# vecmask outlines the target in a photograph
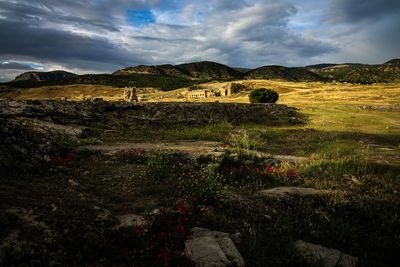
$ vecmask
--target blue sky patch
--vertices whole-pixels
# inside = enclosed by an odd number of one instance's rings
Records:
[[[130,25],[139,27],[148,25],[154,23],[155,23],[155,18],[151,10],[136,10],[130,9],[132,10],[128,10],[128,21]]]

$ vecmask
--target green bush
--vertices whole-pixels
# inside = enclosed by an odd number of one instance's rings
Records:
[[[277,92],[270,89],[260,88],[252,91],[249,95],[249,99],[251,103],[274,103],[278,100],[279,96]]]

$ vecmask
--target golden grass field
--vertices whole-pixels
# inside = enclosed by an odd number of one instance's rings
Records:
[[[299,107],[312,105],[327,104],[374,105],[386,105],[400,103],[400,84],[386,84],[362,85],[338,83],[302,82],[290,82],[263,80],[246,80],[239,81],[257,88],[263,87],[275,90],[281,95],[277,103]],[[123,100],[123,94],[122,89],[109,86],[97,85],[86,85],[76,84],[78,85],[50,86],[26,89],[20,89],[11,93],[4,95],[3,98],[10,98],[19,100],[36,99],[65,99],[78,101],[83,99],[102,98],[105,100],[114,101]],[[151,102],[162,101],[190,101],[186,99],[177,98],[177,95],[186,89],[178,89],[173,91],[165,92],[157,90],[153,92],[146,94]],[[237,95],[229,97],[210,98],[193,100],[197,102],[229,102],[248,103],[248,92],[243,92]],[[217,88],[227,84],[223,82],[204,83],[204,86]],[[137,95],[142,96],[144,93],[140,88]]]
[[[385,84],[363,85],[339,83],[301,82],[289,82],[265,80],[246,80],[240,81],[254,88],[269,88],[277,91],[280,97],[277,103],[292,106],[297,108],[310,117],[309,127],[327,130],[342,130],[349,129],[353,131],[362,131],[368,133],[400,133],[400,111],[397,106],[396,111],[386,112],[370,110],[366,111],[358,108],[363,105],[385,106],[400,104],[400,84]],[[16,90],[1,97],[19,100],[38,99],[66,99],[74,101],[79,101],[87,99],[101,98],[108,101],[123,101],[123,92],[121,88],[99,85],[68,85],[64,86],[51,86]],[[159,90],[137,89],[138,96],[147,96],[147,102],[208,102],[249,103],[248,97],[249,91],[242,92],[234,96],[191,100],[177,97],[186,89],[182,88],[172,91],[164,92]],[[226,82],[211,82],[202,85],[212,88],[218,88],[226,84]]]

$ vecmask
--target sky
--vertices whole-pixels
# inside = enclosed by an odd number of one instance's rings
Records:
[[[81,74],[86,73],[108,73],[124,67],[139,65],[176,64],[198,61],[214,61],[234,67],[245,67],[252,68],[268,65],[301,66],[320,63],[337,63],[354,62],[376,64],[400,57],[400,0],[180,0],[0,0],[0,81],[12,80],[16,75],[26,71],[48,71],[61,69]]]

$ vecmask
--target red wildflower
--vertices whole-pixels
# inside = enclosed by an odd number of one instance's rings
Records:
[[[178,211],[183,211],[185,209],[185,205],[184,200],[180,200],[179,204]]]
[[[126,151],[128,152],[126,153],[128,157],[133,157],[135,155],[135,151],[131,150],[128,150],[130,151]]]
[[[164,248],[160,250],[157,256],[157,257],[162,263],[164,267],[170,266],[170,257],[169,252],[167,247],[164,247]]]
[[[158,235],[158,236],[160,239],[164,239],[166,235],[166,232],[160,232]]]
[[[183,232],[185,231],[183,230],[185,230],[183,225],[178,225],[176,228],[176,232],[180,233]]]
[[[137,236],[141,236],[144,232],[144,229],[140,226],[135,226],[135,232]]]
[[[267,168],[267,172],[272,173],[273,172],[273,168],[271,166]]]
[[[256,172],[260,172],[260,169],[258,168],[255,169]]]

